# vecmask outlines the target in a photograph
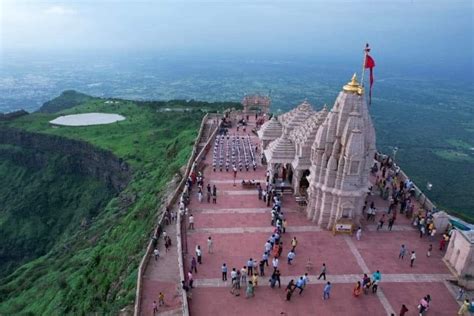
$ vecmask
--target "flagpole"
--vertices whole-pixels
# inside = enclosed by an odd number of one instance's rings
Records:
[[[361,87],[364,87],[364,80],[366,64],[367,57],[368,51],[368,44],[366,44],[366,46],[364,50],[364,54],[362,66],[361,84]]]

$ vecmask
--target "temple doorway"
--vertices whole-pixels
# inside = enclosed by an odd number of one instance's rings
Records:
[[[308,170],[304,170],[300,179],[299,180],[299,190],[300,195],[305,196],[307,195],[307,190],[309,187],[309,183],[307,178],[310,174],[310,171]]]

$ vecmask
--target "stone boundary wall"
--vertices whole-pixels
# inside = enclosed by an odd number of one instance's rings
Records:
[[[201,165],[202,160],[210,149],[210,144],[213,140],[218,130],[218,124],[216,125],[213,124],[211,128],[213,129],[208,138],[205,145],[200,152],[196,155],[197,150],[193,150],[193,153],[188,161],[188,165],[186,171],[186,178],[183,178],[182,188],[184,189],[185,183],[188,175],[194,172],[196,173]],[[181,222],[184,220],[178,211],[177,222],[177,243],[178,259],[178,263],[180,274],[180,279],[185,281],[183,244],[186,243],[186,236],[182,231],[183,225],[186,226],[186,222]],[[182,315],[189,316],[189,308],[188,304],[187,295],[185,291],[181,291],[182,299]],[[201,126],[201,131],[202,133],[205,122],[212,116],[206,115]],[[198,147],[199,137],[196,142],[195,149]],[[187,250],[187,244],[184,246]],[[218,115],[213,117],[219,117]],[[200,132],[200,136],[202,136]]]
[[[165,210],[168,208],[171,209],[176,203],[181,195],[187,179],[192,170],[196,168],[196,157],[202,157],[202,153],[208,146],[209,140],[201,151],[197,156],[197,149],[204,130],[205,124],[209,118],[209,114],[206,114],[202,120],[198,134],[189,159],[186,165],[185,172],[179,184],[174,191],[157,211],[161,213],[157,226],[154,230],[154,234],[159,237],[162,231],[163,231]],[[138,269],[136,295],[134,309],[134,315],[138,316],[141,307],[142,285],[142,279],[150,258],[149,256],[152,252],[152,241],[151,237]],[[177,212],[177,242],[178,262],[180,273],[180,279],[184,281],[184,268],[182,246],[182,238],[180,222],[181,222],[181,218],[179,212]],[[189,311],[186,293],[182,290],[182,301],[183,315],[187,316],[189,315]],[[209,139],[212,139],[213,135],[217,132],[217,127],[214,132],[211,134]]]

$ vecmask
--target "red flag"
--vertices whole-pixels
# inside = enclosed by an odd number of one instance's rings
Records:
[[[375,62],[374,60],[368,53],[369,50],[370,51],[367,44],[366,49],[365,68],[370,70],[370,76],[369,80],[370,84],[369,95],[369,106],[371,103],[372,88],[374,80],[373,73],[373,69],[375,66]]]

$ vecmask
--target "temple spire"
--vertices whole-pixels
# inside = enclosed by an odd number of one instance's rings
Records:
[[[345,92],[356,93],[360,95],[363,94],[363,89],[362,87],[357,80],[357,78],[356,73],[354,73],[351,79],[352,80],[345,85],[344,85],[343,89]]]

